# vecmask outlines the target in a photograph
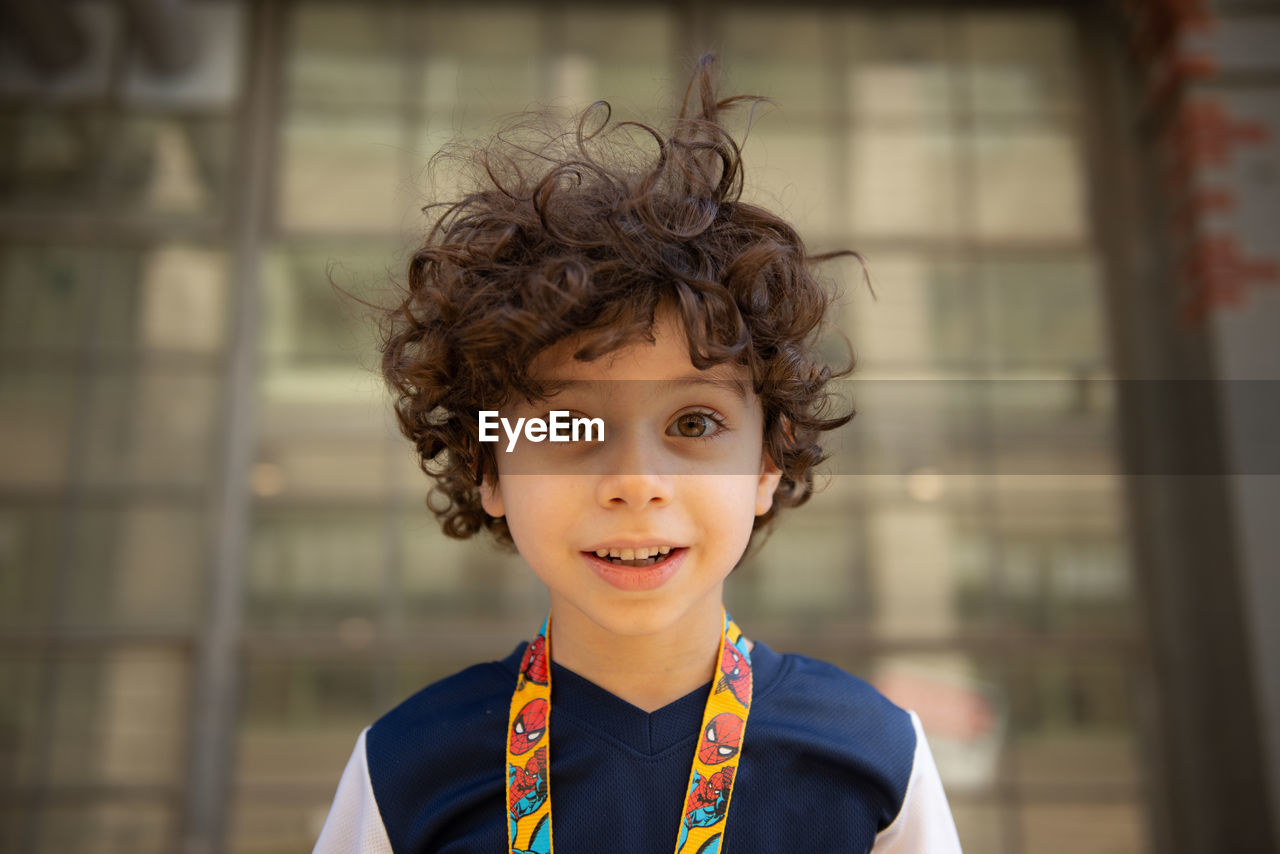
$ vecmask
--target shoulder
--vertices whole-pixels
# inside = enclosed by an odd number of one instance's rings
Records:
[[[776,676],[762,687],[752,706],[749,728],[760,757],[783,767],[800,761],[811,775],[836,789],[853,794],[868,812],[868,819],[878,831],[894,820],[904,803],[916,760],[918,733],[911,714],[889,700],[868,682],[832,664],[803,655],[770,653],[766,646],[764,653],[777,656]]]
[[[507,670],[509,659],[474,665],[422,688],[377,720],[370,729],[369,740],[372,750],[374,745],[398,742],[413,741],[416,735],[442,727],[454,729],[463,722],[484,722],[486,718],[495,717],[505,726],[511,691],[514,684],[515,670]]]
[[[488,825],[501,826],[504,748],[510,698],[523,644],[504,660],[472,666],[421,689],[377,720],[367,731],[365,742],[370,786],[395,850],[430,850],[442,833],[449,831],[450,820],[474,823],[462,832],[487,833]],[[492,816],[482,807],[490,803],[496,805]]]
[[[816,731],[838,735],[843,743],[856,746],[881,759],[887,764],[906,768],[908,774],[918,732],[909,713],[892,702],[867,681],[834,665],[805,655],[786,654],[779,656],[778,676],[762,689],[759,708],[768,716],[812,722]]]
[[[961,847],[956,828],[941,781],[918,716],[913,712],[909,714],[917,735],[912,770],[900,809],[893,822],[878,834],[872,854],[913,854],[920,851],[936,852],[940,854],[960,854]]]
[[[831,774],[850,790],[857,789],[870,807],[876,830],[874,854],[914,854],[921,851],[956,854],[961,850],[954,823],[919,716],[894,704],[870,683],[831,664],[802,655],[782,655],[775,679],[763,689],[759,702],[768,728],[789,733],[789,750],[801,752],[838,772]],[[756,723],[754,703],[750,722]]]
[[[473,665],[421,689],[382,716],[368,730],[367,747],[371,769],[378,769],[385,764],[400,767],[430,759],[436,768],[442,756],[466,748],[470,738],[480,737],[493,729],[505,731],[510,696],[523,643],[505,659]]]

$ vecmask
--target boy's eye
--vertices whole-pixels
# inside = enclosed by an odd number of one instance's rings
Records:
[[[723,426],[712,413],[695,411],[683,413],[677,417],[666,430],[666,435],[690,438],[707,438],[717,433]]]

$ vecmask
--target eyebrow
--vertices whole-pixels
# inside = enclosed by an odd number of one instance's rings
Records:
[[[715,367],[704,371],[700,371],[669,380],[660,381],[663,387],[690,385],[708,385],[734,392],[739,398],[746,400],[748,391],[748,384],[746,380],[727,376],[717,373]]]
[[[652,383],[660,390],[689,386],[711,386],[729,391],[743,401],[747,400],[752,387],[748,379],[725,376],[715,366],[704,371],[698,371],[669,379],[641,380],[556,380],[546,381],[550,387],[550,394],[545,399],[550,399],[567,390],[604,383],[623,383],[627,382]]]

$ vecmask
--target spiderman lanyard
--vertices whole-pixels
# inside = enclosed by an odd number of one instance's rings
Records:
[[[712,686],[703,714],[700,741],[693,760],[675,853],[717,854],[723,837],[736,770],[752,696],[752,675],[747,640],[726,612],[718,655],[719,673]],[[525,650],[510,708],[506,757],[509,854],[553,854],[549,775],[550,671],[549,664],[549,615],[539,632]]]

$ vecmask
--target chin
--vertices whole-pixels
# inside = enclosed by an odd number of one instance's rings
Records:
[[[603,629],[614,635],[622,637],[641,637],[660,634],[670,630],[695,613],[695,607],[667,602],[648,601],[638,598],[628,602],[610,603],[610,607],[597,609],[588,613],[589,618]]]

